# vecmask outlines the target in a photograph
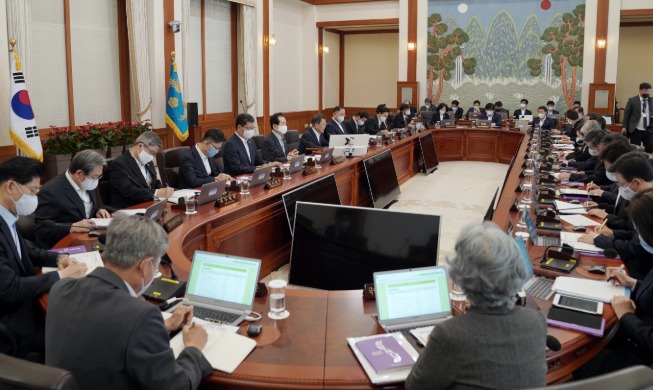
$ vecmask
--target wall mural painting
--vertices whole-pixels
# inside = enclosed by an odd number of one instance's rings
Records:
[[[554,101],[561,112],[572,106],[573,100],[580,100],[583,56],[585,3],[578,0],[497,0],[490,2],[483,0],[429,0],[427,70],[427,95],[435,102],[444,102],[448,104],[453,100],[459,100],[462,107],[470,107],[476,98],[482,103],[502,101],[504,106],[510,110],[518,109],[521,98],[529,99],[529,108],[534,109],[550,100]]]

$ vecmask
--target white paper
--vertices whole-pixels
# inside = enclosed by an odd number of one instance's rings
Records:
[[[192,189],[180,189],[182,190],[177,190],[173,192],[172,196],[167,199],[167,201],[172,203],[175,204],[179,204],[179,200],[182,198],[192,197],[196,196],[196,191]]]
[[[587,210],[580,204],[575,204],[563,201],[555,200],[554,203],[557,210],[562,214],[587,214]]]
[[[87,252],[74,254],[70,254],[69,256],[79,262],[86,264],[87,268],[86,276],[97,267],[103,267],[103,262],[101,257],[99,251],[93,251],[91,252]]]
[[[583,242],[579,242],[578,239],[582,234],[580,233],[568,232],[562,231],[560,237],[562,244],[567,244],[575,249],[580,251],[593,252],[603,252],[603,249],[599,248],[592,244],[588,244]]]
[[[572,225],[577,226],[600,226],[600,224],[588,218],[581,215],[577,215],[573,214],[575,215],[561,215],[560,219]]]
[[[563,188],[559,190],[561,195],[589,195],[587,190],[574,189],[568,188]]]
[[[434,326],[429,326],[425,327],[422,327],[409,330],[411,334],[417,339],[418,343],[422,346],[426,346],[427,343],[429,338],[430,333],[433,331]]]
[[[610,283],[603,280],[596,280],[568,277],[557,277],[552,287],[553,291],[566,295],[598,301],[602,302],[609,303],[613,297],[621,295],[629,297],[630,293],[630,289],[622,286],[614,286]]]
[[[146,210],[145,208],[139,208],[137,209],[123,209],[116,211],[116,214],[121,214],[130,216],[138,214],[143,214],[147,211]]]
[[[91,221],[99,228],[107,228],[110,224],[112,220],[112,218],[91,218]]]
[[[573,144],[553,144],[553,148],[555,149],[568,150],[573,150],[574,148]]]

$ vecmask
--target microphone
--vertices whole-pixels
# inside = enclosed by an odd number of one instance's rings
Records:
[[[557,340],[554,336],[548,335],[547,334],[546,343],[546,347],[549,349],[553,351],[558,351],[562,348],[561,344],[558,339]]]
[[[124,173],[129,180],[134,184],[140,188],[147,190],[149,192],[150,190],[151,189],[144,186],[133,178],[131,176],[125,169],[120,169],[120,171]],[[151,194],[155,200],[159,201],[162,200],[153,193]]]

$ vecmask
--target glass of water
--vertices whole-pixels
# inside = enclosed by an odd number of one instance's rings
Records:
[[[383,145],[383,139],[382,135],[377,135],[376,138],[376,146],[378,147],[382,147]]]
[[[285,280],[277,279],[269,282],[268,286],[269,292],[270,311],[267,316],[272,319],[278,320],[287,318],[289,314],[285,307],[285,288],[287,284]]]
[[[290,170],[290,164],[283,164],[282,166],[283,174],[283,178],[284,180],[288,180],[291,179]]]
[[[249,194],[250,182],[248,179],[242,179],[240,182],[240,193],[244,195],[245,195]]]
[[[185,198],[186,212],[187,215],[194,214],[196,213],[195,206],[196,208],[195,197],[191,196],[188,196]]]

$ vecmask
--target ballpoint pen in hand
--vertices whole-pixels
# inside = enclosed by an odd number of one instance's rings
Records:
[[[623,271],[625,267],[623,263],[615,272],[619,272]],[[614,274],[613,276],[610,276],[606,281],[606,282],[610,282],[611,280],[615,278]]]

